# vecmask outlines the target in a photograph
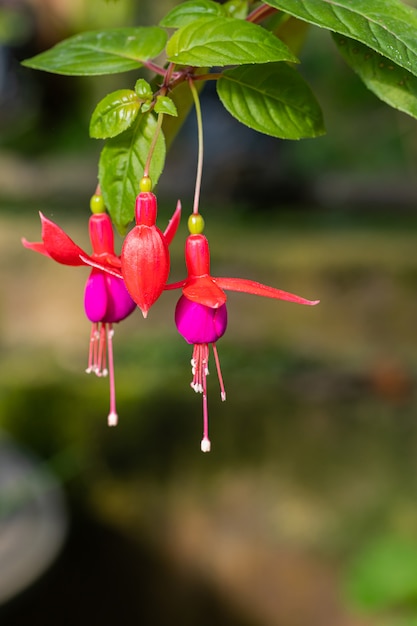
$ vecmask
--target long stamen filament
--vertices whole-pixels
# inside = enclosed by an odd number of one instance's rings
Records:
[[[116,426],[118,422],[118,415],[116,409],[116,400],[115,385],[114,368],[113,347],[113,343],[112,339],[114,334],[113,325],[109,323],[107,331],[107,346],[108,362],[109,376],[110,398],[110,411],[108,417],[108,426]]]
[[[217,349],[216,344],[213,343],[212,345],[216,366],[220,389],[222,402],[226,400],[226,394],[222,375],[221,371],[220,362]]]
[[[89,347],[88,363],[86,373],[90,373],[95,371],[95,362],[96,364],[95,354],[97,339],[97,324],[93,322],[91,329]]]
[[[209,349],[207,344],[201,344],[202,351],[201,370],[202,379],[203,399],[203,438],[201,442],[201,450],[204,452],[209,452],[211,448],[211,444],[208,433],[208,409],[207,386],[208,364],[209,353]]]

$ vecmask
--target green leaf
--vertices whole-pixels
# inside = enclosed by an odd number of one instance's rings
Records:
[[[166,49],[168,60],[175,63],[200,67],[207,66],[242,65],[249,63],[265,63],[275,61],[286,61],[297,62],[297,59],[283,43],[273,35],[260,26],[241,20],[223,17],[201,18],[177,30],[168,43]]]
[[[106,205],[114,223],[123,235],[134,216],[135,200],[139,190],[139,182],[143,174],[150,147],[156,131],[157,123],[153,113],[139,114],[135,122],[128,130],[114,138],[107,141],[101,153],[99,164],[99,175],[100,185]],[[164,167],[165,153],[165,141],[162,133],[159,133],[150,169],[150,176],[155,186]]]
[[[176,117],[178,116],[178,112],[175,104],[170,97],[162,96],[157,96],[156,101],[154,108],[155,113],[161,113],[169,115]]]
[[[296,139],[319,136],[325,133],[321,109],[310,88],[301,76],[291,67],[284,63],[270,63],[263,65],[238,67],[224,72],[217,82],[217,88],[220,99],[231,115],[247,126],[265,134],[284,139]]]
[[[355,41],[339,35],[334,35],[334,39],[340,52],[346,61],[359,76],[366,86],[382,100],[391,106],[417,119],[417,77],[391,61],[375,52],[368,47]]]
[[[239,19],[246,19],[248,12],[249,3],[248,0],[229,0],[223,5],[226,15]]]
[[[134,90],[123,89],[108,94],[104,99],[99,102],[92,115],[90,123],[90,136],[94,138],[103,139],[114,137],[129,128],[134,121],[140,109],[141,102]]]
[[[226,14],[222,6],[212,0],[190,0],[175,7],[161,20],[160,25],[165,27],[176,28],[184,26],[202,17],[215,16],[221,16]]]
[[[354,39],[363,43],[412,73],[417,75],[417,11],[413,8],[404,4],[398,0],[336,0],[271,0],[266,0],[267,4],[308,22]]]
[[[86,32],[66,39],[45,52],[23,61],[23,65],[32,68],[60,74],[81,76],[109,74],[123,72],[141,67],[145,61],[158,55],[164,48],[167,37],[166,32],[158,27],[139,27],[137,28],[123,28]]]
[[[151,86],[146,80],[142,79],[138,79],[135,85],[135,91],[141,101],[149,101],[153,99],[153,94]]]

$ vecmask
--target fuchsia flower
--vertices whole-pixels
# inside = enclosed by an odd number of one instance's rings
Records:
[[[121,254],[121,269],[125,284],[132,298],[140,308],[145,318],[150,308],[160,296],[165,287],[168,278],[170,267],[170,260],[168,246],[171,242],[175,234],[179,224],[181,212],[181,205],[178,200],[176,209],[164,233],[156,226],[157,208],[156,196],[151,191],[143,191],[137,196],[135,211],[136,226],[126,235]]]
[[[212,345],[220,386],[222,401],[226,397],[216,345],[216,341],[225,333],[227,325],[226,295],[224,289],[241,292],[308,305],[316,305],[319,301],[311,301],[290,293],[249,280],[236,278],[217,278],[210,276],[210,257],[208,241],[203,234],[192,234],[187,237],[185,253],[188,275],[185,280],[171,285],[167,285],[166,289],[182,288],[182,295],[177,304],[175,318],[177,329],[187,342],[194,345],[193,356],[191,362],[193,379],[190,386],[196,391],[203,394],[203,438],[201,442],[202,452],[208,452],[211,446],[208,434],[207,382],[209,353],[209,344]]]
[[[120,258],[114,253],[114,235],[110,217],[105,213],[95,213],[89,217],[89,233],[93,252],[90,256],[85,252],[59,227],[40,213],[42,228],[42,242],[31,243],[22,238],[23,245],[27,248],[43,254],[64,265],[77,266],[87,265],[93,268],[86,284],[84,299],[85,314],[92,324],[87,372],[94,372],[98,377],[109,374],[110,392],[110,409],[107,423],[112,427],[118,423],[116,408],[112,338],[114,333],[112,324],[121,321],[131,314],[136,307],[123,282]]]

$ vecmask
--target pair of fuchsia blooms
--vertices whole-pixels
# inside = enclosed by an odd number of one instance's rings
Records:
[[[179,225],[181,210],[180,202],[164,233],[156,226],[157,206],[155,194],[143,190],[136,199],[135,216],[136,224],[125,238],[120,256],[115,255],[113,229],[111,219],[106,212],[93,213],[89,220],[89,233],[93,252],[89,256],[60,228],[41,213],[42,243],[32,243],[22,238],[25,247],[45,255],[64,265],[77,266],[85,265],[93,267],[85,287],[84,307],[86,315],[92,324],[87,372],[93,372],[98,376],[109,374],[110,390],[110,409],[107,423],[113,427],[118,421],[116,406],[112,340],[114,323],[122,321],[138,306],[146,318],[149,310],[165,289],[182,288],[182,294],[176,306],[175,320],[178,331],[194,348],[191,362],[193,379],[191,385],[195,391],[203,394],[203,436],[200,449],[205,452],[211,450],[208,430],[207,380],[210,343],[214,355],[220,386],[222,401],[226,398],[215,341],[223,336],[227,327],[226,290],[242,292],[309,305],[318,303],[250,280],[235,278],[216,278],[210,275],[210,257],[208,241],[199,228],[187,237],[185,251],[187,278],[174,284],[167,284],[170,269],[169,246]]]

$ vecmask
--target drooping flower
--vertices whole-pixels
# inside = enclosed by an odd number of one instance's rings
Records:
[[[168,278],[170,267],[170,260],[168,246],[171,242],[179,225],[182,204],[178,201],[176,209],[164,233],[156,226],[157,208],[156,196],[151,191],[141,191],[136,199],[135,215],[136,225],[127,235],[124,241],[121,253],[121,269],[125,284],[131,296],[146,317],[150,308],[160,296],[164,289]]]
[[[227,327],[227,309],[225,303],[216,309],[192,301],[182,295],[177,304],[175,312],[175,320],[178,331],[189,344],[195,344],[191,361],[193,379],[191,385],[195,392],[203,394],[203,438],[201,442],[201,448],[203,452],[210,451],[211,446],[208,434],[208,414],[207,381],[209,357],[209,344],[211,344],[215,360],[220,387],[221,399],[226,401],[226,395],[216,345],[216,341],[222,337]]]
[[[200,445],[203,452],[209,451],[211,446],[208,434],[207,377],[208,372],[209,344],[212,345],[220,386],[222,401],[226,398],[216,345],[216,341],[225,333],[227,324],[226,295],[224,289],[241,292],[308,305],[315,305],[320,301],[311,301],[296,295],[248,279],[212,277],[210,273],[210,257],[208,241],[200,232],[187,237],[185,255],[188,274],[186,280],[166,286],[167,289],[182,288],[182,294],[176,306],[175,320],[178,331],[188,343],[194,344],[193,355],[191,362],[193,379],[191,385],[195,391],[203,394],[203,437]]]
[[[113,324],[121,321],[133,312],[136,307],[123,282],[120,258],[114,253],[114,235],[110,217],[104,212],[91,214],[89,221],[89,232],[92,249],[91,256],[82,250],[59,226],[40,213],[42,228],[42,242],[29,242],[23,238],[22,242],[25,247],[45,255],[62,264],[73,266],[93,266],[85,287],[84,304],[86,316],[92,322],[87,373],[93,372],[98,376],[105,376],[109,373],[110,395],[110,409],[108,417],[108,424],[113,427],[118,421],[116,406],[113,353]]]

